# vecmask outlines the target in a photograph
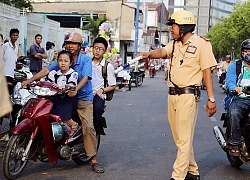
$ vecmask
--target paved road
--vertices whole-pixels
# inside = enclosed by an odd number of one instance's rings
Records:
[[[87,179],[92,180],[96,179],[105,180],[170,180],[172,169],[172,165],[175,159],[176,151],[167,120],[166,104],[167,98],[167,87],[163,76],[163,72],[159,72],[155,78],[146,77],[144,82],[141,87],[132,87],[132,91],[120,92],[116,92],[112,101],[107,103],[107,110],[105,114],[108,126],[106,130],[106,136],[102,136],[100,148],[98,154],[99,160],[105,168],[106,172],[103,174],[97,174],[91,171],[90,165],[80,166],[72,162],[59,161],[57,165],[52,167],[48,163],[36,162],[38,163],[29,162],[21,177],[18,179],[25,180],[31,180],[35,179],[48,180],[70,180]],[[202,180],[250,180],[250,165],[242,165],[239,170],[230,166],[225,154],[219,146],[213,135],[212,128],[216,125],[222,126],[222,122],[218,121],[223,110],[221,102],[225,95],[218,86],[218,82],[215,76],[214,76],[218,111],[214,117],[209,118],[205,112],[205,105],[207,98],[205,91],[202,91],[202,95],[196,128],[194,142],[195,154]],[[4,179],[3,175],[0,172],[0,179]]]

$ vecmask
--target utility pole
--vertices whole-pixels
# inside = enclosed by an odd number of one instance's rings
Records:
[[[160,14],[160,34],[159,43],[158,47],[161,48],[161,44],[162,32],[162,23],[163,19],[162,21],[163,17],[163,0],[162,0]]]
[[[135,58],[137,54],[138,48],[138,37],[139,23],[139,12],[140,4],[140,0],[137,0],[136,15],[135,31],[135,36],[134,47],[134,51],[133,58]]]

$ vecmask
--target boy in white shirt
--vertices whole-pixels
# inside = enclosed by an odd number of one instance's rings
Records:
[[[93,54],[94,56],[92,62],[92,87],[94,96],[93,103],[93,110],[94,114],[93,115],[94,125],[96,132],[96,133],[100,133],[102,116],[106,95],[105,93],[114,90],[116,87],[116,78],[114,72],[114,68],[112,64],[108,62],[107,69],[107,87],[104,87],[104,79],[102,75],[102,68],[104,65],[106,60],[103,57],[107,49],[108,45],[107,41],[103,38],[102,37],[98,37],[94,40],[93,45]]]

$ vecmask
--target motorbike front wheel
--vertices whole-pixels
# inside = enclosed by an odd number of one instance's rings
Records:
[[[84,165],[89,163],[92,157],[93,156],[87,156],[85,150],[85,148],[83,153],[82,151],[82,154],[73,159],[76,164],[80,165]],[[97,151],[98,151],[100,143],[100,139],[101,135],[99,134],[96,135],[97,141]]]
[[[240,157],[231,156],[227,150],[227,157],[231,165],[231,166],[239,168],[243,163],[239,158]]]
[[[143,76],[139,76],[137,77],[138,79],[138,86],[141,86],[143,82]]]
[[[24,133],[20,134],[13,134],[10,139],[6,147],[6,150],[5,150],[2,162],[3,168],[3,172],[4,176],[8,179],[16,179],[23,171],[27,164],[28,160],[28,155],[27,157],[24,161],[22,160],[23,154],[27,146],[30,139],[30,134],[28,133]]]

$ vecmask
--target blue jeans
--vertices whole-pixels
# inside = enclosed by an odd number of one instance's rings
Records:
[[[102,129],[102,117],[104,105],[105,101],[98,96],[99,95],[95,95],[93,101],[93,120],[95,129],[97,134],[101,133],[100,132],[101,127]]]
[[[242,119],[248,115],[250,106],[250,99],[246,98],[237,98],[233,100],[229,108],[229,122],[231,127],[230,131],[230,135],[229,142],[233,144],[237,144],[241,143],[243,139],[241,137],[241,130],[240,123]]]

